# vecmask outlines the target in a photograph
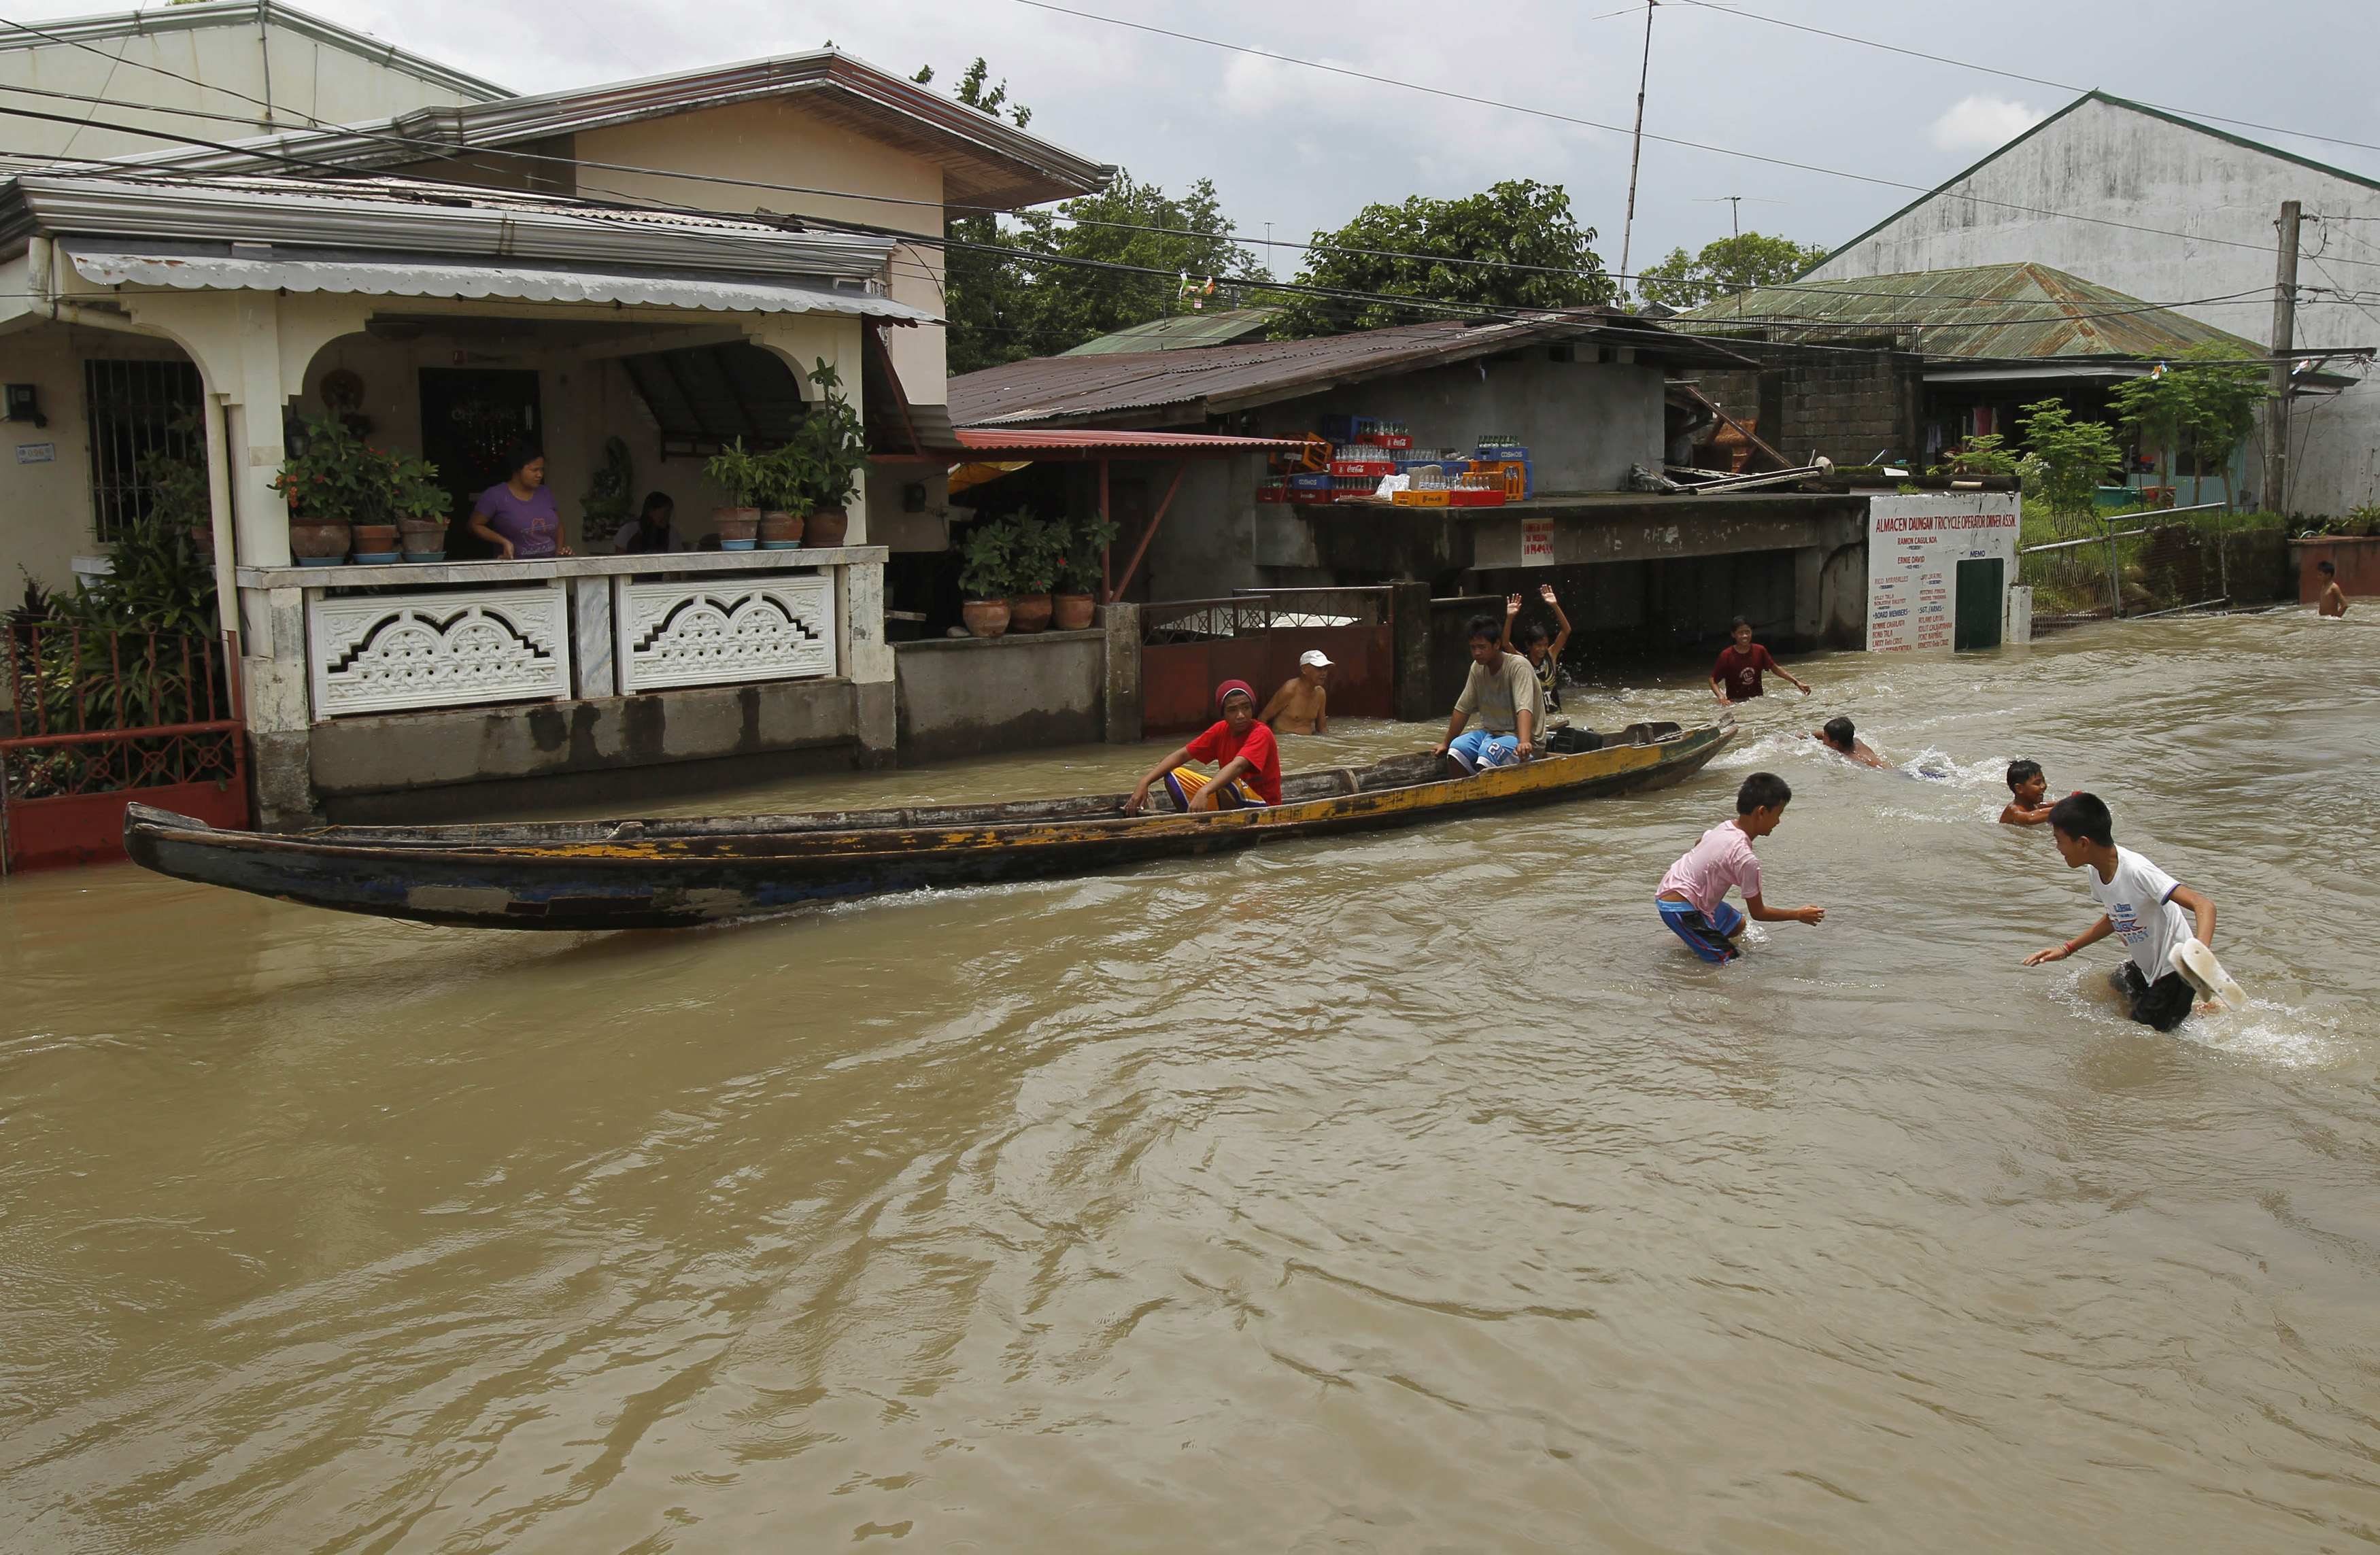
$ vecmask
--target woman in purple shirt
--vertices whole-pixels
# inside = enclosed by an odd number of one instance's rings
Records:
[[[495,547],[499,560],[526,560],[572,554],[561,537],[561,523],[553,493],[545,485],[546,460],[540,450],[531,444],[517,445],[507,457],[508,479],[489,488],[476,498],[469,522],[471,531]]]

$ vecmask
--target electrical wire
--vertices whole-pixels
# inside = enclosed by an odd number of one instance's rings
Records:
[[[1712,4],[1710,0],[1667,0],[1670,3],[1708,10],[1731,18],[1752,20],[1901,55],[2082,95],[2095,90],[1913,49],[1742,9],[1735,6]],[[2193,109],[2186,109],[2139,100],[2140,105],[2168,114],[2242,127],[2265,132],[2370,151],[2380,151],[2380,145],[2328,135],[2265,124]]]

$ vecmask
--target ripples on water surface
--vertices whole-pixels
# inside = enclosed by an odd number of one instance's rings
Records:
[[[481,936],[313,912],[111,869],[18,880],[0,891],[0,1492],[6,1549],[697,1550],[832,1548],[876,1537],[971,1549],[2344,1549],[2380,1542],[2380,1148],[2371,837],[2380,631],[2274,615],[2095,628],[1986,660],[1810,660],[1821,697],[1755,704],[1720,768],[1667,793],[1064,882],[895,900],[681,936]],[[2219,899],[2221,949],[2257,1007],[2164,1038],[2124,1024],[2100,993],[2108,951],[2028,974],[2016,962],[2093,917],[2044,833],[1990,826],[2015,755],[2112,799],[2121,838]],[[1786,773],[1800,796],[1764,853],[1773,900],[1828,904],[1824,927],[1768,926],[1735,968],[1694,963],[1646,905],[1656,881],[1757,764]],[[1091,748],[1026,760],[797,784],[709,808],[781,808],[1117,788],[1151,752]],[[1797,735],[1834,711],[1927,779],[1852,770]],[[1592,722],[1700,710],[1690,677],[1579,699]],[[1339,762],[1411,747],[1417,732],[1372,724],[1290,752]]]

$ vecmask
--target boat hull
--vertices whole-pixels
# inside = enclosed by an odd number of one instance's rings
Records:
[[[1292,840],[1390,829],[1473,813],[1666,786],[1701,769],[1733,735],[1729,723],[1661,740],[1546,759],[1453,781],[1396,782],[1415,759],[1340,773],[1342,790],[1263,809],[1123,816],[1118,796],[1032,804],[858,813],[770,821],[557,823],[548,827],[337,828],[286,836],[218,830],[137,805],[127,817],[126,849],[133,860],[162,874],[321,907],[457,927],[584,930],[691,927],[880,894],[1077,876]],[[1333,781],[1331,774],[1305,774],[1305,791]],[[891,815],[908,824],[865,824]]]

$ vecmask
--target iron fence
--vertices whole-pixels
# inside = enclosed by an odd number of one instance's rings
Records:
[[[244,786],[246,746],[233,688],[229,646],[210,638],[32,622],[11,629],[7,645],[12,730],[0,742],[0,815],[46,801],[204,783]]]

